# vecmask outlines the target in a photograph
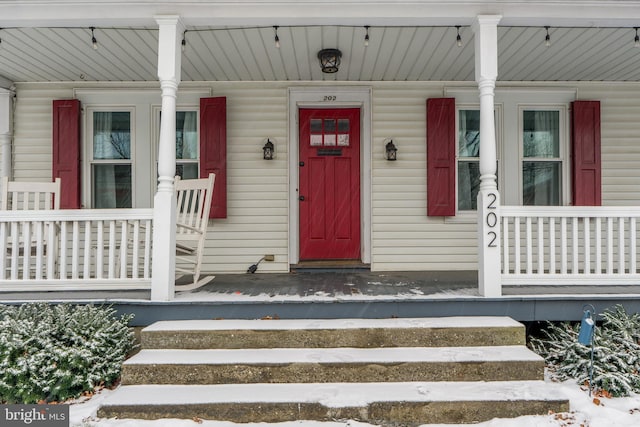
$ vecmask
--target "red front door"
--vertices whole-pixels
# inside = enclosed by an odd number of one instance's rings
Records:
[[[343,109],[300,109],[300,155],[299,164],[300,260],[360,259],[360,110],[356,108]]]

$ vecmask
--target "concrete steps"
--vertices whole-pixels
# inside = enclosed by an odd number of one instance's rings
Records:
[[[494,418],[568,411],[568,400],[543,381],[544,360],[526,348],[524,326],[510,319],[493,317],[414,319],[274,320],[237,321],[229,320],[160,322],[142,330],[143,349],[123,365],[122,386],[106,400],[98,414],[102,417],[155,419],[160,418],[199,418],[239,422],[277,422],[299,420],[357,419],[374,423],[417,425],[428,423],[472,423]]]

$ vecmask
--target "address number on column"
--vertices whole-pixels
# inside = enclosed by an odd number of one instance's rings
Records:
[[[490,248],[494,248],[497,247],[496,241],[497,239],[497,234],[495,231],[491,231],[498,225],[498,219],[497,215],[494,210],[496,210],[497,195],[494,193],[490,193],[486,196],[491,200],[487,206],[488,211],[485,215],[485,223],[490,230],[487,233],[488,239],[489,237],[487,246]]]

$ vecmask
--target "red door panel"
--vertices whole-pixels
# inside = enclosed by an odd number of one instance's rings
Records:
[[[343,259],[360,259],[360,109],[300,109],[300,164],[299,171],[300,189],[300,260]]]

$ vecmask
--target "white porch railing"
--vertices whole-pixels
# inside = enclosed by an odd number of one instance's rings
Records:
[[[152,209],[107,209],[99,210],[84,209],[80,210],[14,211],[0,211],[0,291],[143,289],[151,289],[151,275]]]
[[[502,221],[502,285],[585,284],[601,285],[624,284],[640,284],[640,261],[638,257],[639,240],[638,227],[640,223],[640,207],[558,207],[502,206],[500,210]]]

